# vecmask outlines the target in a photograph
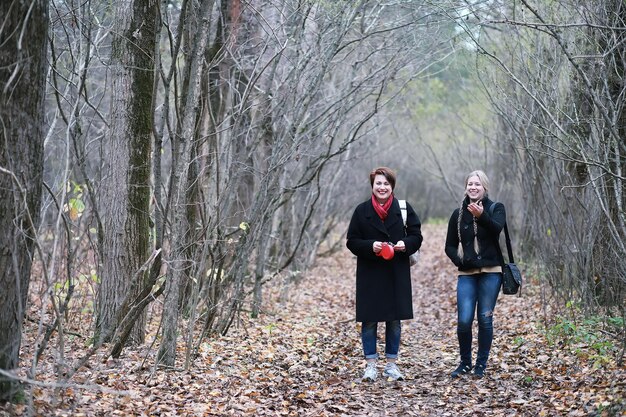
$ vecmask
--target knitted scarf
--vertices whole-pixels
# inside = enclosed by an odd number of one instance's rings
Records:
[[[373,193],[372,196],[372,204],[376,212],[383,221],[385,220],[388,215],[388,212],[393,202],[394,198],[393,192],[385,203],[381,206]]]

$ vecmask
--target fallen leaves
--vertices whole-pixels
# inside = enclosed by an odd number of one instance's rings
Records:
[[[324,258],[292,292],[287,302],[281,303],[279,295],[269,288],[265,309],[272,312],[254,320],[242,318],[243,326],[234,329],[227,335],[204,341],[191,369],[154,369],[153,354],[148,345],[126,350],[120,360],[101,363],[96,358],[62,389],[55,388],[54,352],[41,364],[36,379],[44,384],[33,388],[33,405],[5,405],[0,411],[10,415],[73,416],[363,416],[610,416],[625,415],[626,370],[612,363],[597,367],[592,359],[549,344],[537,325],[541,308],[530,284],[525,286],[524,297],[500,296],[494,318],[495,337],[486,378],[479,380],[468,377],[451,380],[448,375],[458,362],[456,335],[455,272],[442,251],[445,230],[440,226],[424,226],[425,241],[419,266],[413,270],[415,320],[403,322],[399,365],[407,379],[396,382],[380,377],[375,383],[360,383],[363,365],[359,328],[352,318],[354,311],[354,257],[345,251],[332,258]],[[77,339],[66,352],[67,359],[81,355],[86,347]],[[23,363],[28,364],[29,332],[25,331]],[[379,351],[383,351],[384,326],[380,326]]]

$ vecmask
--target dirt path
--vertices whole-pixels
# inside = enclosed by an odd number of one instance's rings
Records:
[[[425,242],[419,266],[413,271],[415,320],[403,322],[403,336],[399,364],[406,377],[406,381],[390,382],[380,378],[374,383],[360,383],[363,362],[358,329],[354,319],[354,276],[355,258],[346,250],[321,262],[299,286],[291,288],[288,303],[278,303],[278,294],[268,294],[267,311],[259,320],[243,319],[229,335],[203,344],[200,357],[190,372],[135,370],[145,357],[152,357],[149,345],[135,351],[127,350],[120,360],[101,363],[94,361],[91,367],[78,374],[73,382],[81,385],[55,390],[45,386],[35,389],[34,404],[37,415],[106,416],[116,415],[149,416],[538,416],[626,416],[626,370],[609,364],[604,368],[594,368],[592,359],[548,345],[538,325],[542,311],[536,293],[538,289],[527,285],[522,298],[501,295],[495,313],[495,337],[488,375],[480,381],[468,376],[453,381],[448,375],[458,362],[455,328],[455,272],[443,253],[444,226],[425,226]],[[8,415],[26,415],[27,406],[8,408]],[[51,368],[40,372],[40,380],[54,382]]]
[[[404,323],[399,363],[407,378],[401,382],[389,382],[381,378],[374,383],[360,383],[363,363],[358,330],[354,320],[354,258],[347,250],[332,259],[325,259],[310,275],[310,279],[294,290],[290,302],[282,308],[276,307],[274,319],[265,316],[266,324],[249,330],[250,351],[262,340],[260,349],[244,360],[232,360],[211,368],[228,374],[250,360],[251,368],[238,374],[241,380],[225,392],[215,392],[215,414],[251,415],[346,416],[545,416],[620,415],[625,411],[624,396],[626,373],[624,369],[600,370],[546,343],[538,327],[541,309],[532,287],[525,288],[524,297],[500,296],[495,315],[495,338],[488,376],[481,381],[468,377],[452,380],[448,375],[458,362],[456,336],[455,271],[443,252],[445,226],[426,226],[424,230],[425,241],[420,263],[413,273],[415,319]]]

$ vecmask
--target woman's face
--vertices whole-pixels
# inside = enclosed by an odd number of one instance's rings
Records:
[[[466,193],[471,201],[475,202],[483,199],[485,195],[485,190],[478,176],[473,176],[468,179],[466,186]]]
[[[374,179],[372,190],[375,197],[379,202],[383,202],[387,200],[391,196],[392,192],[392,188],[386,177],[383,175],[377,174]]]

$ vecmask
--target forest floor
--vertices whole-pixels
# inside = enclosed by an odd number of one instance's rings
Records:
[[[389,381],[381,377],[374,383],[362,383],[360,377],[364,366],[358,326],[354,321],[354,280],[355,258],[345,249],[329,258],[322,258],[301,283],[291,288],[286,302],[280,302],[277,294],[266,294],[266,312],[258,319],[241,318],[227,336],[209,340],[202,344],[199,356],[189,369],[153,370],[151,364],[155,347],[150,343],[135,349],[126,349],[120,359],[102,362],[96,357],[73,377],[68,386],[55,379],[55,360],[49,359],[39,366],[36,385],[26,404],[0,406],[0,415],[85,416],[481,416],[626,416],[626,368],[615,365],[615,355],[597,349],[590,341],[552,338],[544,325],[545,303],[541,301],[542,288],[531,279],[525,286],[522,297],[501,295],[494,313],[495,338],[486,378],[477,380],[469,375],[453,380],[448,376],[458,363],[456,335],[455,270],[442,252],[445,227],[425,225],[424,230],[425,241],[419,265],[413,269],[414,320],[403,322],[402,343],[398,363],[406,378],[402,381]],[[33,348],[29,335],[36,333],[35,323],[27,322],[23,346],[22,365],[28,366]],[[83,344],[68,341],[65,361],[74,360],[87,351]],[[179,357],[185,356],[181,345]]]

